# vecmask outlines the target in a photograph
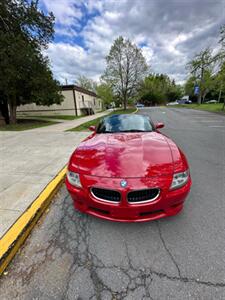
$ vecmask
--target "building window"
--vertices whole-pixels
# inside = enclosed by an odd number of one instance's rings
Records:
[[[94,105],[96,105],[96,101],[94,97]]]
[[[82,94],[82,101],[84,105],[84,96]]]

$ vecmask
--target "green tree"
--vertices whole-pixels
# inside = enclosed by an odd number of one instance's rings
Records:
[[[190,96],[192,97],[196,96],[194,94],[194,90],[196,85],[200,87],[201,103],[204,103],[207,95],[211,93],[215,94],[215,76],[213,75],[211,70],[205,70],[204,73],[204,78],[202,81],[201,79],[194,76],[190,76],[186,82],[185,85],[185,93]],[[199,100],[199,96],[198,94],[198,98]]]
[[[167,102],[168,101],[173,101],[181,97],[182,92],[181,87],[175,84],[175,81],[170,79],[166,74],[151,74],[146,77],[145,78],[142,82],[139,89],[139,98],[147,104],[149,105],[162,104]]]
[[[195,96],[194,93],[194,89],[196,84],[200,84],[196,81],[196,77],[192,75],[193,76],[190,76],[187,80],[184,85],[184,90],[186,95],[188,95],[193,98]]]
[[[113,97],[114,97],[112,89],[110,85],[106,83],[99,83],[101,84],[97,85],[96,90],[98,96],[103,100],[104,106],[108,105],[113,101]]]
[[[219,56],[220,69],[217,76],[217,81],[219,88],[219,92],[218,101],[220,101],[223,93],[224,102],[223,107],[222,109],[225,110],[225,83],[224,85],[225,79],[225,23],[222,27],[221,25],[220,35],[220,39],[219,42],[221,46],[220,53],[219,52],[220,58]]]
[[[200,88],[200,92],[198,96],[198,104],[202,104],[202,100],[204,101],[205,97],[210,90],[212,83],[213,78],[212,76],[212,72],[216,62],[218,59],[218,55],[214,56],[212,54],[212,49],[208,48],[204,49],[206,50],[203,50],[198,54],[187,64],[187,68],[188,68],[191,74],[191,76],[195,78],[195,82],[198,83],[198,84]]]
[[[225,63],[223,63],[220,69],[216,75],[215,78],[215,83],[218,93],[218,102],[221,102],[222,97],[223,99],[223,111],[225,108]]]
[[[194,59],[189,62],[187,66],[189,70],[191,75],[185,84],[185,89],[186,93],[192,96],[194,91],[195,83],[200,87],[200,93],[198,96],[198,103],[205,102],[205,97],[209,94],[214,97],[218,97],[218,101],[221,102],[222,97],[224,100],[223,110],[225,107],[225,99],[224,94],[225,84],[224,86],[225,78],[225,25],[222,25],[220,32],[220,36],[219,43],[221,47],[220,48],[215,55],[212,55],[212,49],[208,48],[202,51],[194,57]]]
[[[148,68],[144,57],[141,50],[134,44],[128,39],[125,39],[121,36],[116,39],[111,47],[110,51],[106,58],[107,66],[103,76],[103,79],[110,84],[114,93],[123,103],[125,110],[127,107],[127,103],[128,99],[134,97],[137,93],[138,88],[141,81],[144,77]]]
[[[170,101],[174,101],[180,99],[183,93],[183,89],[181,85],[176,84],[174,80],[170,81],[169,79],[169,84],[168,84],[166,96],[167,96],[167,101],[172,102]]]
[[[76,83],[77,85],[86,89],[90,91],[96,92],[96,89],[97,83],[93,80],[85,76],[81,75],[80,75],[76,81]]]
[[[221,26],[220,33],[220,37],[219,42],[221,46],[222,49],[220,50],[225,51],[225,24]]]
[[[10,123],[16,123],[16,109],[18,105],[35,102],[33,103],[48,105],[55,103],[61,103],[62,97],[58,92],[60,89],[58,82],[53,79],[52,73],[49,67],[48,60],[43,57],[41,50],[47,47],[48,42],[52,39],[54,31],[53,28],[54,22],[54,18],[52,14],[46,15],[38,9],[38,1],[14,0],[3,0],[0,4],[0,94],[4,95],[4,100],[9,105],[10,113]]]

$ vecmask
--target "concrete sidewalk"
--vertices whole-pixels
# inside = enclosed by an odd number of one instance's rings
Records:
[[[36,198],[45,187],[65,165],[68,161],[70,155],[81,141],[91,133],[89,132],[62,132],[65,130],[72,128],[90,120],[100,117],[107,113],[98,114],[63,123],[25,131],[17,132],[0,132],[0,238]]]
[[[99,113],[97,114],[84,117],[69,121],[62,121],[61,123],[49,126],[42,127],[28,130],[26,131],[39,132],[62,132],[67,130],[78,126],[84,123],[95,119],[106,115],[110,112],[107,111],[105,112]],[[53,118],[52,120],[54,120]]]

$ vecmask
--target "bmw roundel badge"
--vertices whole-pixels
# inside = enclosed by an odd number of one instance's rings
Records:
[[[121,186],[121,187],[125,188],[127,185],[127,181],[125,180],[121,180],[120,184]]]

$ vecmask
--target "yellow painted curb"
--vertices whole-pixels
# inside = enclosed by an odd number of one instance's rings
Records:
[[[52,198],[62,183],[66,174],[67,167],[64,167],[46,187],[34,201],[9,229],[0,240],[0,276],[13,258],[16,253],[24,242],[27,237],[38,220],[46,209],[50,203]]]
[[[137,109],[133,112],[131,113],[135,114],[138,110],[138,108],[135,108]]]

